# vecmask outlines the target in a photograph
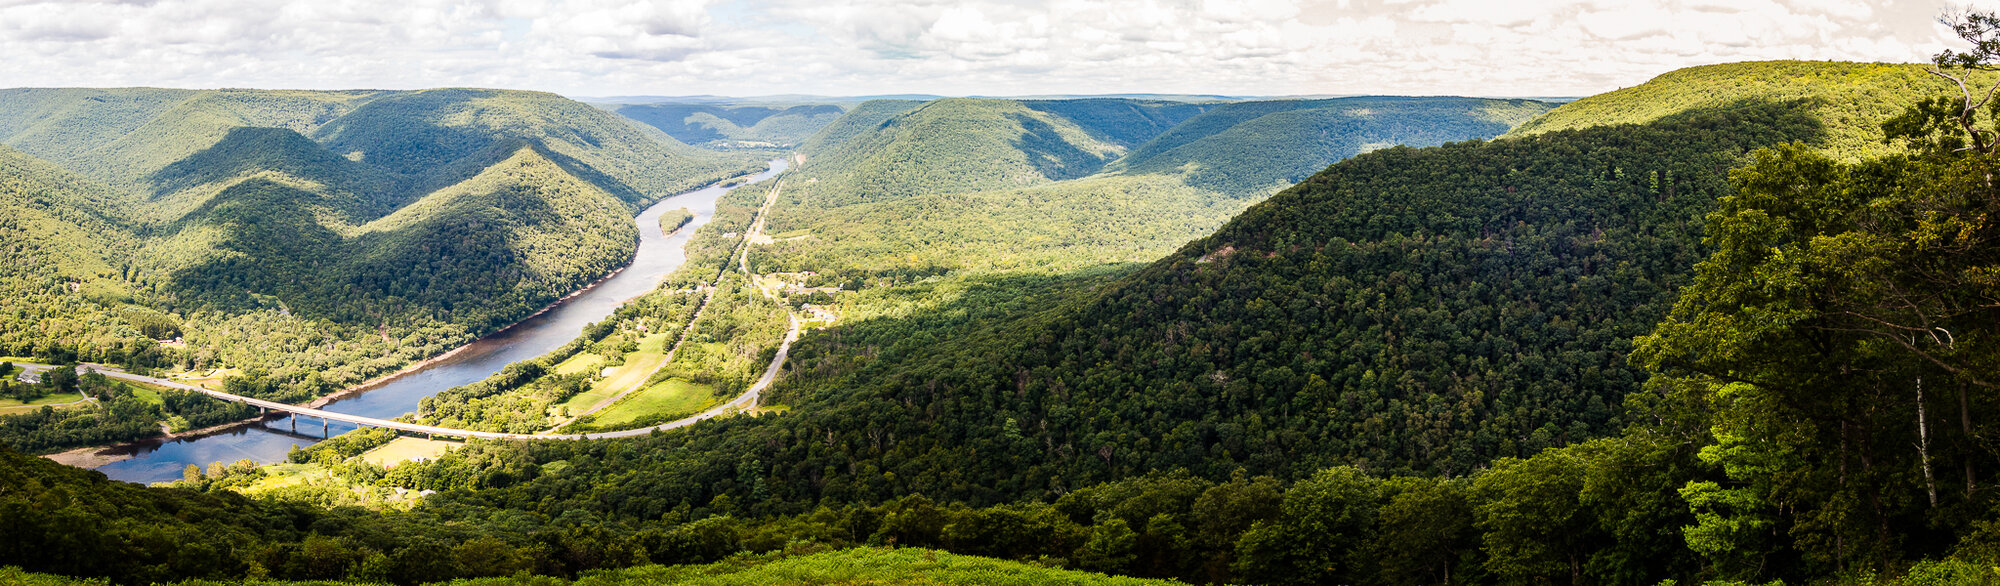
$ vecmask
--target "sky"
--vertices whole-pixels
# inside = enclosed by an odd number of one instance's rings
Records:
[[[1966,4],[1932,0],[1011,0],[951,2],[871,0],[314,0],[128,0],[108,2],[0,0],[0,87],[234,87],[312,89],[486,87],[550,91],[574,97],[660,95],[884,94],[1001,95],[1152,93],[1252,96],[1351,94],[1515,96],[1582,96],[1632,86],[1675,68],[1736,61],[1784,59],[1914,62],[1956,44],[1937,16]],[[2000,0],[1980,0],[1973,9],[2000,10]]]

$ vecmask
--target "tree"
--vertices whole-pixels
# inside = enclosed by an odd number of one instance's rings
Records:
[[[1371,580],[1374,563],[1368,558],[1366,545],[1374,540],[1380,496],[1380,481],[1350,466],[1319,470],[1313,477],[1295,484],[1284,496],[1281,519],[1255,523],[1238,543],[1237,573],[1244,579],[1270,584],[1362,583]]]
[[[1973,71],[1993,71],[1995,58],[2000,58],[2000,17],[1992,13],[1970,11],[1940,18],[1940,22],[1951,27],[1960,38],[1972,44],[1971,49],[1963,52],[1947,49],[1935,55],[1930,72],[1955,84],[1961,93],[1955,105],[1948,99],[1927,100],[1912,107],[1904,116],[1891,122],[1896,126],[1889,139],[1893,140],[1910,136],[1903,133],[1928,127],[1941,130],[1942,123],[1954,123],[1958,130],[1944,135],[1955,139],[1960,136],[1970,141],[1970,145],[1953,145],[1950,150],[1989,154],[1996,146],[1995,131],[1976,127],[1978,110],[1990,104],[1996,90],[2000,90],[2000,79],[1995,80],[1982,92],[1975,88],[1977,82],[1969,75]],[[1947,70],[1960,70],[1956,75]]]
[[[1380,554],[1381,577],[1385,583],[1404,584],[1452,584],[1465,582],[1463,575],[1454,580],[1454,565],[1478,551],[1477,533],[1473,531],[1474,512],[1466,482],[1436,478],[1396,477],[1384,481],[1385,500],[1380,512],[1380,533],[1373,549]]]
[[[1707,242],[1714,252],[1699,265],[1668,318],[1637,344],[1632,359],[1713,412],[1712,438],[1699,458],[1721,476],[1687,481],[1680,493],[1697,519],[1684,531],[1688,546],[1705,557],[1716,576],[1752,579],[1839,570],[1892,568],[1898,558],[1936,553],[1990,504],[1978,489],[1980,469],[1993,467],[1989,425],[1974,416],[1993,407],[2000,384],[2000,192],[1994,185],[1993,90],[1973,92],[1971,73],[1990,70],[2000,46],[2000,17],[1972,12],[1952,26],[1974,49],[1939,53],[1932,71],[1958,85],[1961,96],[1921,100],[1883,126],[1885,139],[1910,145],[1910,153],[1857,163],[1839,162],[1798,144],[1758,152],[1750,164],[1729,174],[1734,191],[1707,220]]]

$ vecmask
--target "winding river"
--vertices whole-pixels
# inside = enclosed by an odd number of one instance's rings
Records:
[[[446,358],[323,406],[329,411],[387,419],[415,411],[420,400],[448,388],[481,380],[511,363],[547,353],[577,337],[586,324],[608,317],[619,305],[654,288],[661,278],[685,263],[685,247],[695,230],[712,218],[716,201],[731,188],[712,186],[661,200],[635,217],[641,237],[633,262],[613,277],[507,329],[468,344]],[[113,455],[130,457],[95,468],[113,479],[145,483],[177,480],[188,463],[204,466],[215,461],[232,462],[247,458],[262,464],[283,460],[292,446],[306,446],[354,428],[338,421],[324,426],[320,420],[283,417],[253,422],[199,437],[136,443],[107,449]],[[686,207],[696,215],[685,227],[669,237],[659,229],[661,214]],[[748,182],[762,181],[786,170],[786,159],[773,159],[768,170]]]

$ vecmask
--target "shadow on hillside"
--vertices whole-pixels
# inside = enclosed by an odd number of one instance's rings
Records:
[[[827,395],[790,397],[789,393],[818,386],[805,380],[829,381],[829,377],[868,373],[885,374],[910,361],[931,360],[991,344],[1010,345],[1032,338],[1033,332],[1068,310],[1086,304],[1099,293],[1149,265],[1145,263],[1108,263],[1057,275],[1025,274],[990,274],[934,278],[915,283],[872,289],[845,295],[866,295],[871,306],[896,308],[877,316],[846,321],[824,331],[808,332],[794,348],[786,371],[809,376],[788,378],[778,384],[767,402],[822,403],[833,408],[844,392],[868,392],[846,383],[826,387]],[[856,368],[845,359],[867,355],[869,364]]]
[[[1021,126],[1024,131],[1022,135],[1010,141],[1011,145],[1025,154],[1030,164],[1045,178],[1056,181],[1087,176],[1101,169],[1112,158],[1103,158],[1076,147],[1059,134],[1053,126],[1042,120],[1019,113],[1011,113],[1006,116]]]

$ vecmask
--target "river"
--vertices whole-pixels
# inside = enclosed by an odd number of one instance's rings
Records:
[[[473,342],[447,358],[322,407],[329,411],[389,419],[416,410],[420,400],[448,388],[482,380],[508,364],[550,352],[580,335],[585,325],[605,318],[626,301],[652,290],[661,278],[685,263],[685,247],[695,230],[712,218],[716,201],[731,188],[714,186],[663,199],[635,217],[641,237],[634,259],[625,269],[602,283],[508,329]],[[179,479],[185,466],[249,459],[263,464],[283,460],[292,446],[306,446],[353,429],[352,425],[337,422],[324,426],[318,419],[283,417],[245,424],[202,437],[144,442],[110,448],[105,453],[131,457],[95,468],[116,480],[149,483]],[[662,214],[685,207],[694,212],[695,218],[671,237],[662,233],[658,224]],[[786,170],[786,159],[773,159],[769,170],[748,181],[762,181]]]

